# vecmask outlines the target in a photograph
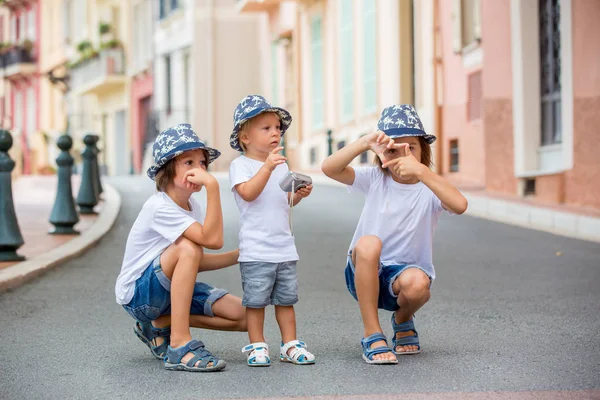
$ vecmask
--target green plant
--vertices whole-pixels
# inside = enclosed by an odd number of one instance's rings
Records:
[[[119,40],[115,39],[111,39],[111,40],[101,43],[100,48],[100,50],[109,49],[119,48],[122,47],[122,43]]]
[[[105,22],[100,22],[99,25],[99,33],[102,35],[109,33],[111,30],[111,25]]]
[[[92,44],[90,41],[86,40],[77,44],[77,47],[76,47],[79,52],[82,53],[86,52],[87,50],[92,48]]]
[[[33,42],[31,40],[27,39],[26,39],[22,41],[21,45],[27,52],[31,52],[34,46]]]

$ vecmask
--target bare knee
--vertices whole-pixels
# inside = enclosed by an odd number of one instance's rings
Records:
[[[177,247],[178,258],[185,258],[192,259],[199,262],[203,255],[203,248],[190,240],[183,237],[180,237],[175,243],[176,249]]]
[[[236,319],[236,330],[242,332],[247,332],[248,328],[247,327],[247,321],[245,313],[243,311],[238,319]]]
[[[401,274],[394,283],[394,292],[398,293],[401,292],[404,298],[411,302],[415,302],[424,303],[428,301],[430,297],[430,279],[424,272],[416,268],[410,268]]]
[[[360,265],[363,266],[379,266],[379,262],[382,248],[382,242],[377,236],[371,235],[366,235],[359,238],[353,250],[353,258],[356,266]]]

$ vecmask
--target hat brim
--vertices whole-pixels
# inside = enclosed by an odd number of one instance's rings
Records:
[[[208,154],[209,159],[207,165],[209,165],[218,158],[222,154],[219,150],[209,147],[197,142],[193,142],[191,143],[187,143],[174,149],[160,158],[161,159],[147,170],[147,174],[153,181],[155,178],[157,173],[167,162],[176,157],[188,151],[197,150],[205,150]]]
[[[259,108],[249,113],[244,118],[237,122],[234,128],[230,137],[230,145],[234,150],[242,152],[244,151],[239,143],[239,131],[242,125],[249,120],[263,113],[269,112],[276,113],[280,119],[281,125],[281,136],[283,136],[291,124],[292,120],[291,114],[286,110],[282,108],[278,107],[271,107],[267,108]]]
[[[393,128],[389,129],[381,129],[388,137],[393,138],[416,136],[423,137],[430,145],[436,140],[436,136],[428,134],[421,129],[411,128]]]

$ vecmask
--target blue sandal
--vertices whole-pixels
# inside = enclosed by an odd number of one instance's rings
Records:
[[[170,335],[171,331],[170,327],[158,328],[153,327],[151,323],[147,322],[138,322],[134,326],[134,332],[139,339],[149,347],[154,357],[160,360],[163,360],[166,354],[167,349],[170,343]],[[163,343],[157,346],[153,345],[153,340],[158,337],[164,338]]]
[[[176,348],[169,346],[164,361],[164,365],[167,370],[197,372],[205,372],[218,371],[224,369],[226,365],[225,361],[221,360],[206,349],[202,341],[192,340],[182,347]],[[195,354],[192,358],[186,362],[182,362],[182,358],[189,353]],[[213,365],[208,366],[209,362]]]
[[[373,359],[373,356],[377,354],[389,353],[393,353],[392,349],[387,345],[387,340],[385,336],[381,333],[375,333],[361,340],[362,350],[363,348],[363,353],[362,358],[369,364],[398,364],[398,359],[390,360],[381,360]],[[379,341],[385,341],[386,345],[372,349],[370,346],[374,343]]]
[[[421,349],[417,331],[416,331],[412,317],[409,321],[398,324],[396,323],[395,318],[395,313],[392,313],[391,321],[394,332],[394,337],[393,342],[394,346],[393,350],[396,355],[405,355],[416,354],[420,353]],[[417,346],[417,350],[401,352],[397,352],[396,348],[400,346]],[[400,332],[409,332],[414,331],[414,335],[406,336],[396,339],[396,334]]]

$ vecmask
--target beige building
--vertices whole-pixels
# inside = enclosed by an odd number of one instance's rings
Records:
[[[238,2],[238,10],[243,13],[259,12],[267,16],[261,20],[261,42],[262,60],[271,60],[262,64],[262,92],[276,103],[289,108],[294,118],[293,128],[287,136],[285,144],[292,168],[307,171],[319,171],[322,160],[329,154],[329,146],[334,151],[375,129],[381,110],[386,106],[397,103],[413,103],[415,96],[415,84],[424,85],[420,112],[423,113],[425,129],[433,133],[435,128],[432,87],[426,83],[432,72],[431,68],[418,77],[419,82],[413,82],[413,63],[417,61],[413,48],[413,2],[409,0],[352,0],[268,1],[246,0]],[[366,152],[355,163],[371,163]],[[331,134],[330,144],[328,130]]]

